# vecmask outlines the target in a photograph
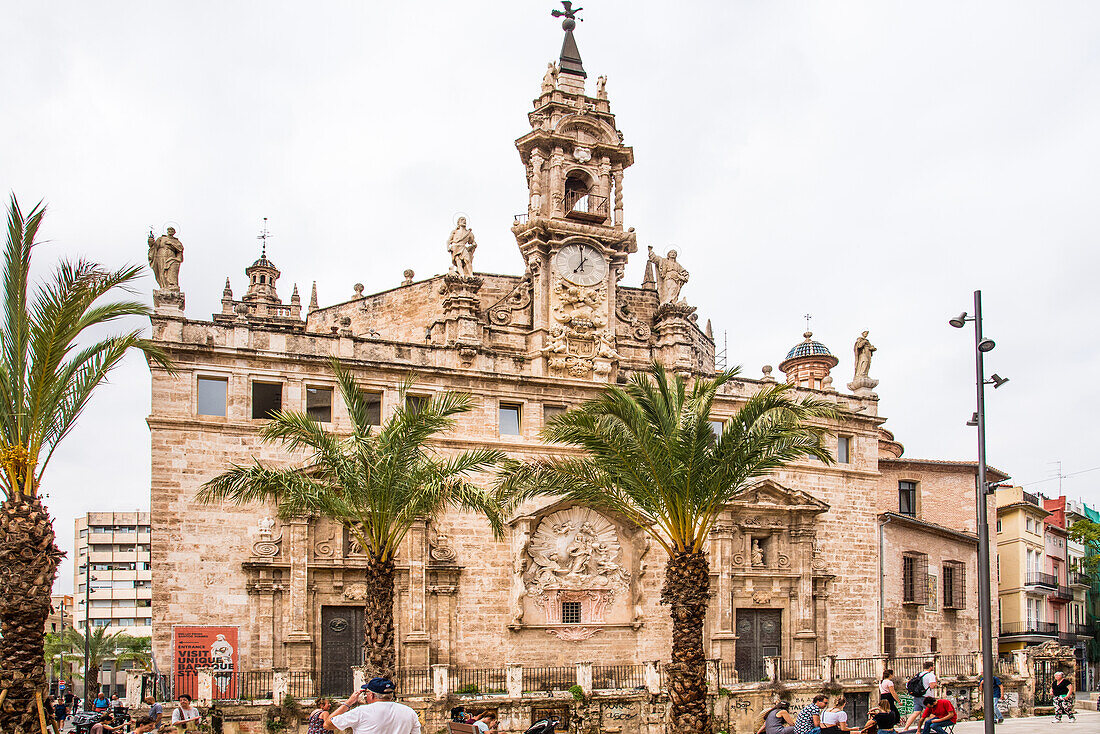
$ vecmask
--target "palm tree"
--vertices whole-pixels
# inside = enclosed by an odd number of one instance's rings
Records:
[[[504,466],[497,488],[505,497],[522,498],[537,495],[559,495],[584,505],[619,512],[654,539],[668,554],[661,602],[671,606],[672,642],[670,673],[671,731],[700,734],[711,731],[706,702],[706,679],[703,628],[709,592],[709,571],[705,548],[710,531],[722,511],[757,478],[774,471],[799,457],[813,456],[827,462],[832,459],[822,444],[822,430],[806,422],[831,415],[829,407],[810,399],[794,400],[787,385],[764,387],[742,405],[716,436],[710,424],[711,407],[719,389],[739,372],[736,368],[711,379],[696,379],[690,389],[686,381],[654,363],[652,376],[637,372],[626,386],[607,386],[599,397],[549,421],[543,432],[545,440],[583,450],[583,456],[546,458],[527,463],[512,461]]]
[[[478,449],[443,458],[430,451],[427,444],[454,425],[455,416],[472,410],[475,400],[467,393],[443,392],[422,403],[405,400],[411,382],[405,381],[400,390],[401,405],[381,427],[372,427],[368,402],[349,371],[336,359],[331,363],[352,423],[350,436],[341,436],[329,431],[303,412],[281,411],[260,430],[263,442],[280,442],[289,451],[305,450],[310,455],[304,468],[274,468],[256,462],[248,466],[236,465],[205,484],[197,496],[205,503],[225,501],[241,504],[274,500],[282,517],[312,514],[338,521],[366,556],[366,581],[369,589],[364,612],[364,649],[367,666],[377,675],[392,675],[395,669],[394,596],[394,558],[406,533],[417,519],[434,516],[448,506],[485,514],[496,537],[503,536],[503,510],[491,492],[478,488],[466,478],[471,473],[489,469],[505,457],[499,450]]]
[[[107,627],[93,627],[87,640],[88,648],[88,666],[84,676],[84,689],[85,709],[89,710],[91,702],[100,690],[99,679],[103,663],[107,660],[114,660],[117,665],[128,662],[134,663],[135,667],[147,667],[151,660],[151,637],[133,637],[121,631],[110,633]],[[47,655],[51,652],[53,657],[62,654],[64,660],[82,662],[84,658],[85,635],[70,626],[59,635],[51,634],[47,636]]]
[[[0,326],[0,507],[0,688],[9,690],[0,712],[0,731],[18,734],[39,729],[34,692],[46,689],[43,647],[45,622],[50,610],[50,595],[61,553],[56,544],[50,516],[40,501],[41,480],[55,450],[72,429],[99,384],[132,347],[144,351],[149,358],[169,368],[164,352],[142,338],[137,330],[103,338],[97,334],[102,327],[124,317],[149,315],[149,307],[133,299],[102,303],[101,299],[119,289],[127,291],[141,272],[141,266],[128,266],[111,272],[92,262],[62,260],[50,278],[28,294],[32,250],[46,209],[39,203],[25,218],[13,194],[10,201],[4,268],[2,315]]]
[[[67,677],[72,678],[69,674],[75,664],[83,659],[82,647],[79,652],[74,649],[70,641],[66,637],[64,631],[57,633],[46,633],[44,641],[44,654],[50,678],[55,676],[63,679]]]

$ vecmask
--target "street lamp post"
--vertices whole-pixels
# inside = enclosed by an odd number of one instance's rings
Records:
[[[988,382],[984,375],[984,354],[995,347],[995,342],[983,336],[982,325],[981,291],[977,289],[974,293],[974,314],[971,319],[965,312],[949,321],[951,327],[962,328],[967,321],[973,321],[975,328],[975,360],[977,400],[975,418],[968,425],[976,424],[978,431],[978,478],[976,490],[978,545],[978,588],[980,632],[982,648],[982,672],[984,685],[983,706],[983,721],[986,734],[994,734],[993,680],[995,676],[992,643],[990,548],[987,503],[989,488],[987,484],[985,390],[986,383],[998,388],[1009,380],[994,374]]]
[[[90,564],[90,560],[86,560],[85,608],[84,641],[84,711],[90,711],[89,684],[88,677],[90,658],[90,634],[91,630],[90,613],[90,593],[91,583],[96,579],[91,575]],[[98,679],[95,684],[98,693]],[[88,556],[90,559],[90,552]]]

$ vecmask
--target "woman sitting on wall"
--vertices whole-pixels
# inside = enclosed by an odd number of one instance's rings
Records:
[[[839,696],[835,699],[834,706],[823,711],[821,715],[821,734],[841,734],[841,732],[847,732],[852,731],[849,727],[847,721],[847,714],[844,709],[846,704],[846,700],[844,696]]]
[[[789,713],[789,701],[779,701],[764,714],[764,723],[755,734],[795,734],[795,718]]]
[[[868,721],[861,731],[865,734],[876,734],[880,732],[896,732],[896,727],[901,721],[900,712],[897,711],[894,701],[890,696],[882,695],[878,707],[870,712]]]

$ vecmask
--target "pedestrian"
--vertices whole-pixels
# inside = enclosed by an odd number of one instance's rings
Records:
[[[387,678],[375,677],[362,686],[361,690],[352,694],[347,701],[336,709],[324,724],[325,730],[336,731],[350,728],[353,734],[421,734],[421,725],[415,711],[409,707],[394,701],[395,685]],[[367,704],[363,706],[358,706],[361,699]]]
[[[795,718],[789,713],[789,701],[779,701],[764,714],[763,725],[758,729],[757,734],[795,734]]]
[[[489,719],[491,716],[491,712],[487,710],[484,711],[475,718],[472,725],[482,734],[488,734],[490,727],[490,723]]]
[[[1061,671],[1057,671],[1051,688],[1055,712],[1055,722],[1060,722],[1063,714],[1067,714],[1070,721],[1075,721],[1075,688],[1073,682]]]
[[[315,703],[316,707],[307,720],[307,734],[322,734],[324,729],[324,725],[330,715],[331,703],[330,699],[322,697],[317,699]]]
[[[946,734],[947,728],[957,722],[957,713],[952,703],[947,699],[938,699],[931,697],[925,697],[925,706],[921,713],[922,724],[921,729],[921,734]]]
[[[879,701],[878,708],[872,710],[869,714],[869,719],[862,729],[867,734],[877,734],[877,732],[895,732],[897,724],[900,723],[900,714],[892,697],[882,694]]]
[[[896,702],[898,698],[895,687],[895,683],[893,679],[894,673],[892,669],[888,668],[884,670],[878,689],[880,697],[888,696]]]
[[[821,721],[820,720],[820,714],[827,705],[827,696],[824,694],[816,694],[811,703],[804,706],[799,712],[796,718],[795,725],[795,734],[820,734]]]
[[[467,714],[463,706],[456,706],[451,709],[450,714],[452,723],[468,723],[467,718]]]
[[[1003,715],[1000,709],[1000,703],[1002,696],[1002,680],[994,674],[990,693],[992,697],[994,717],[995,723],[1003,723],[1004,719]],[[980,675],[978,679],[979,683],[978,692],[984,694],[984,675]]]
[[[109,701],[103,693],[97,693],[95,698],[93,700],[92,707],[97,712],[103,712],[107,710],[109,706]]]
[[[151,716],[147,715],[140,718],[136,721],[136,725],[133,734],[147,734],[156,728],[156,724],[155,719]]]
[[[90,730],[90,734],[106,734],[109,732],[115,732],[119,731],[123,728],[121,725],[117,726],[113,725],[113,720],[109,711],[103,713],[101,719],[92,726]]]
[[[178,725],[180,729],[187,730],[198,725],[201,721],[201,715],[196,706],[192,706],[192,697],[185,693],[178,696],[179,706],[173,711],[171,724]]]
[[[148,715],[153,718],[156,727],[160,726],[163,715],[163,706],[157,701],[153,695],[149,695],[144,698],[144,702],[150,707]]]
[[[934,664],[931,660],[923,664],[923,671],[912,677],[906,684],[906,690],[913,698],[913,709],[906,721],[904,729],[910,729],[915,721],[920,718],[927,702],[926,698],[938,687],[938,681],[934,671]]]
[[[846,700],[844,696],[839,696],[835,699],[833,707],[829,708],[822,712],[821,717],[821,734],[839,734],[850,731],[847,721],[847,714],[845,710]]]
[[[53,713],[58,725],[58,731],[63,729],[69,714],[68,708],[64,701],[60,701],[53,706]]]

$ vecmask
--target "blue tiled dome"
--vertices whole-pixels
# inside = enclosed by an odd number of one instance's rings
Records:
[[[812,332],[808,331],[804,333],[805,341],[798,343],[791,349],[786,357],[786,360],[802,357],[811,356],[833,356],[827,347],[819,342],[811,340]]]

